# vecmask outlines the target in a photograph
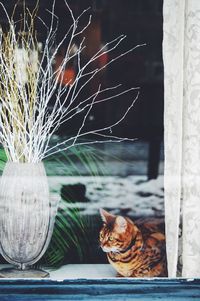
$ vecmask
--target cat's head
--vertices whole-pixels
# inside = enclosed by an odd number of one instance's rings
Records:
[[[100,237],[99,237],[101,249],[105,252],[116,252],[116,253],[124,250],[128,247],[133,239],[136,235],[139,230],[138,229],[131,220],[128,219],[121,216],[118,216],[111,214],[103,209],[100,209],[100,214],[103,221],[103,226],[100,232]]]

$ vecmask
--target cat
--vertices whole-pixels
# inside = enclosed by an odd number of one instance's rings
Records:
[[[103,251],[106,252],[108,260],[118,273],[118,276],[127,277],[167,277],[167,269],[165,247],[165,235],[158,230],[161,221],[153,222],[151,221],[144,223],[144,221],[137,224],[127,217],[117,216],[109,213],[103,209],[100,209],[100,214],[104,223],[100,233],[100,245]]]

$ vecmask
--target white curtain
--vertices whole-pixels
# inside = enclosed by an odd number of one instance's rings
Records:
[[[164,24],[163,52],[164,68],[165,112],[164,110],[165,144],[165,205],[167,252],[169,277],[176,277],[177,267],[178,249],[182,248],[182,260],[183,264],[182,277],[200,277],[200,0],[164,0],[163,12]],[[180,217],[182,218],[182,247],[178,241],[179,225]]]

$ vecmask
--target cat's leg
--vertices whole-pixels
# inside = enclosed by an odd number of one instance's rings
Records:
[[[138,271],[137,275],[135,276],[138,277],[142,277],[140,278],[147,277],[149,278],[154,277],[164,277],[168,276],[166,274],[166,269],[165,271],[163,262],[159,262],[161,263],[158,263],[155,267],[144,270]],[[134,277],[133,275],[132,277]]]
[[[118,272],[117,271],[116,277],[118,278],[125,277],[122,275]]]

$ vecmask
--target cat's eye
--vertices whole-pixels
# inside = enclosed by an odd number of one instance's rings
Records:
[[[100,234],[100,238],[103,238],[103,234],[101,232]]]
[[[113,241],[114,239],[111,235],[108,239],[109,241]]]

